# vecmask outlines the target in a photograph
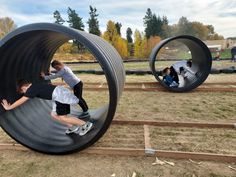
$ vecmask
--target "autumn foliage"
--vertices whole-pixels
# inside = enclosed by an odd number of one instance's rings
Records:
[[[123,58],[127,58],[128,56],[128,43],[126,39],[124,39],[118,34],[117,29],[115,24],[116,23],[112,21],[108,21],[107,25],[107,29],[106,30],[103,34],[102,37],[112,45],[113,45],[121,56]]]
[[[161,40],[162,39],[158,36],[151,36],[148,40],[145,35],[141,33],[137,30],[136,30],[134,34],[134,57],[137,58],[148,58],[152,50]]]

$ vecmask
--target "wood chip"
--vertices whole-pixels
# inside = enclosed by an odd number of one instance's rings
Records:
[[[190,159],[188,160],[193,163],[199,165],[203,163],[201,162],[197,162]]]
[[[232,167],[233,166],[229,166],[227,167],[235,171],[236,171],[236,168]]]
[[[164,161],[165,163],[171,165],[171,166],[175,166],[175,163],[173,162]]]
[[[133,172],[132,177],[136,177],[137,176],[136,172]]]
[[[166,162],[159,160],[156,156],[156,159],[154,163],[151,164],[153,165],[164,165],[165,163]]]

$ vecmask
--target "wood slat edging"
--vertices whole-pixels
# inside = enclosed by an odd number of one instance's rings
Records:
[[[114,124],[123,125],[123,124],[128,125],[143,125],[160,126],[178,127],[190,127],[205,128],[223,128],[232,129],[236,128],[236,123],[207,123],[183,122],[171,122],[163,121],[145,120],[127,120],[115,119],[111,122]]]
[[[151,155],[154,156],[161,158],[185,159],[211,161],[234,163],[236,162],[236,155],[226,155],[222,154],[206,153],[186,152],[176,151],[156,150],[154,150],[154,154]],[[146,156],[145,149],[122,148],[117,148],[97,147],[91,147],[89,148],[84,150],[79,153],[83,154],[87,154],[108,155],[115,155],[134,156]],[[12,150],[29,151],[29,149],[22,146],[23,145],[17,144],[0,144],[0,150]],[[152,154],[147,154],[150,155]]]

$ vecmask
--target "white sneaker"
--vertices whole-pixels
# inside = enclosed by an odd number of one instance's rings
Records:
[[[92,129],[93,125],[94,124],[90,122],[86,122],[84,125],[83,124],[79,130],[79,135],[82,136],[86,134],[86,133]]]
[[[73,126],[68,128],[65,132],[67,134],[71,134],[76,132],[79,131],[80,127],[81,126],[77,126],[73,125]]]

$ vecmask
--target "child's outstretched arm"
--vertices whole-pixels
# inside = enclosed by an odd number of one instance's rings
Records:
[[[54,74],[49,75],[45,75],[45,73],[41,72],[41,74],[40,74],[42,78],[43,76],[44,80],[51,80],[62,77],[62,76],[64,72],[64,70],[61,70],[59,71]]]
[[[5,99],[3,99],[1,103],[5,110],[10,110],[15,108],[21,105],[26,102],[29,98],[24,96],[22,97],[16,101],[12,104],[11,104]]]

